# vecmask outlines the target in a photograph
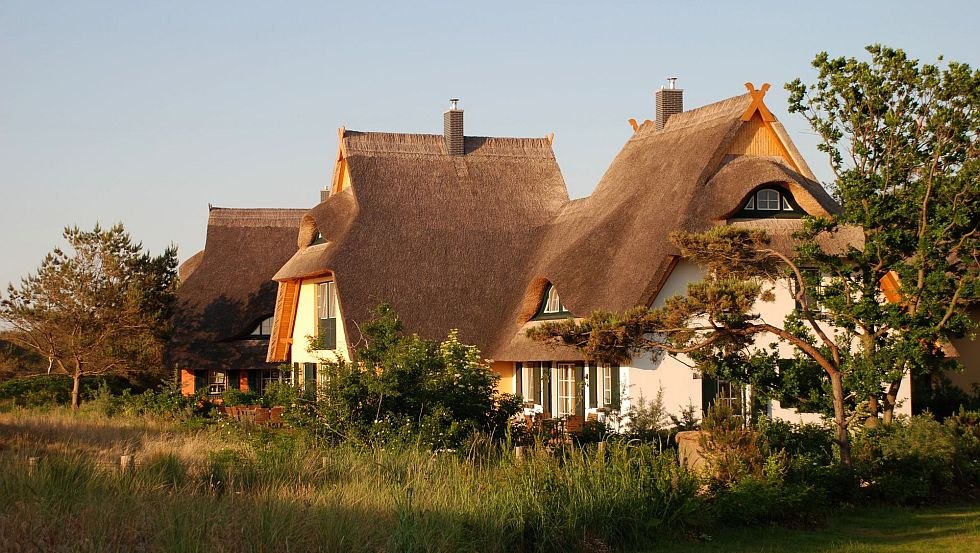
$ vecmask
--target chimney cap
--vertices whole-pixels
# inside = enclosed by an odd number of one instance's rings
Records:
[[[453,110],[458,110],[458,102],[461,100],[458,98],[451,98],[450,101],[450,109]]]
[[[673,76],[667,78],[668,84],[668,89],[675,89],[676,87],[676,82],[678,78],[679,77]]]

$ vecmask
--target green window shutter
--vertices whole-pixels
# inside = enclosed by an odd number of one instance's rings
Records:
[[[620,367],[617,365],[611,365],[610,369],[611,371],[611,388],[612,408],[617,410],[621,408],[621,395],[620,372]]]
[[[297,386],[299,382],[299,365],[298,361],[293,363],[291,381],[293,386]]]
[[[202,390],[206,391],[207,385],[207,371],[203,370],[194,370],[194,392],[196,393]]]
[[[575,414],[584,419],[585,413],[584,382],[584,363],[578,361],[575,366]]]
[[[519,396],[523,396],[523,366],[521,362],[517,362],[515,365],[515,393]]]
[[[260,388],[261,370],[246,370],[248,390],[255,392],[258,392]]]
[[[322,349],[329,350],[335,350],[337,346],[337,318],[325,318],[319,320],[320,324],[319,328],[320,332],[320,340]]]
[[[594,408],[598,406],[598,383],[597,368],[593,362],[590,362],[589,371],[589,379],[588,383],[589,387],[589,407]]]
[[[542,367],[539,369],[542,377],[541,380],[541,392],[542,400],[541,402],[544,412],[551,413],[552,408],[551,377],[551,363],[542,363]]]
[[[709,408],[714,402],[718,392],[718,379],[702,374],[702,412],[705,416]]]
[[[304,380],[305,386],[309,389],[315,389],[316,385],[317,371],[317,363],[304,363]]]
[[[543,377],[541,367],[541,363],[537,362],[533,365],[531,383],[533,389],[528,391],[530,392],[530,399],[537,404],[543,404],[542,394],[541,393],[542,387],[541,383]]]
[[[240,389],[240,370],[228,370],[228,387],[232,389]]]

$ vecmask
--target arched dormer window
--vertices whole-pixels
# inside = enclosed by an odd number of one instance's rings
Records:
[[[271,334],[274,318],[273,316],[269,316],[258,323],[249,335],[249,338],[256,339],[268,338]]]
[[[543,295],[540,306],[535,319],[542,319],[565,318],[571,314],[562,303],[556,288],[553,284],[548,284]]]
[[[778,187],[768,186],[759,189],[750,194],[743,208],[733,216],[736,218],[798,218],[805,214],[788,191]]]

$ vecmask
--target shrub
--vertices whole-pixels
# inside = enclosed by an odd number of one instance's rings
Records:
[[[928,414],[907,418],[899,418],[891,424],[872,428],[864,428],[855,437],[852,451],[855,471],[870,498],[897,503],[914,503],[956,492],[957,477],[956,466],[961,444],[953,429],[953,425],[945,426]]]
[[[243,391],[233,388],[227,388],[222,395],[222,404],[227,407],[229,406],[254,405],[260,402],[261,399],[257,393],[253,391]]]

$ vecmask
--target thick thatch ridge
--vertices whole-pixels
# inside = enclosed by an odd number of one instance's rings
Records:
[[[351,177],[351,185],[308,212],[324,242],[305,246],[275,275],[276,280],[288,281],[330,272],[334,274],[347,335],[356,342],[360,324],[371,318],[378,304],[389,302],[411,330],[431,339],[444,337],[449,329],[458,328],[462,341],[478,345],[486,354],[494,348],[494,330],[508,327],[509,313],[506,300],[525,287],[531,252],[542,226],[552,220],[569,197],[548,139],[466,137],[464,156],[448,156],[443,136],[345,131],[340,143]]]
[[[175,318],[175,334],[168,347],[169,362],[190,369],[237,369],[264,366],[265,341],[238,339],[251,331],[258,322],[272,314],[275,306],[276,286],[271,280],[273,274],[295,250],[296,234],[304,209],[254,209],[210,208],[205,249],[191,257],[181,266],[182,282],[178,292],[178,312]]]

